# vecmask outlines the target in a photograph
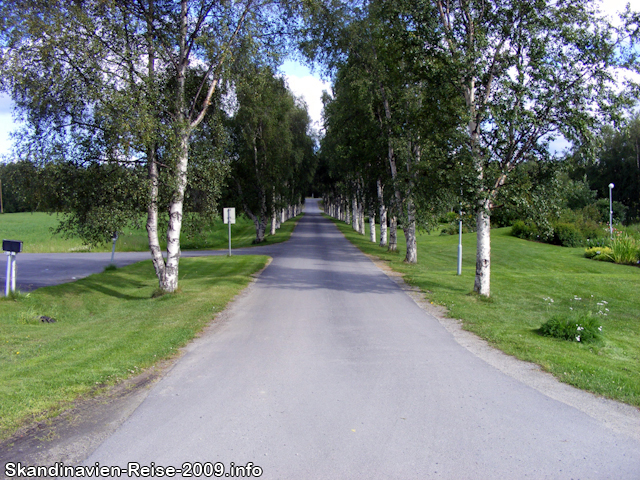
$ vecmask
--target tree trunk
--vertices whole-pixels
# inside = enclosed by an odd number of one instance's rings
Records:
[[[488,297],[490,296],[490,229],[489,200],[482,201],[477,215],[477,244],[476,267],[476,273],[474,287],[474,291],[481,295]]]
[[[376,243],[376,231],[375,214],[375,210],[373,206],[371,206],[369,210],[370,235],[370,240],[372,243]]]
[[[387,209],[384,202],[383,189],[384,188],[379,178],[377,181],[377,191],[380,208],[380,246],[382,247],[387,245]]]
[[[271,209],[272,211],[271,218],[271,222],[270,235],[275,235],[276,231],[276,226],[277,222],[276,217],[276,207],[275,209],[276,201],[275,186],[273,187],[272,198],[272,205]]]
[[[407,220],[405,225],[403,225],[403,229],[406,241],[406,253],[405,262],[408,263],[413,264],[417,263],[417,253],[416,232],[415,209],[413,202],[409,199],[406,206],[407,212]]]
[[[180,248],[180,237],[183,215],[184,194],[186,189],[187,181],[188,150],[189,146],[189,132],[188,128],[183,128],[179,135],[180,141],[180,148],[178,160],[176,166],[176,183],[172,201],[169,208],[169,222],[167,232],[167,256],[164,275],[160,282],[160,288],[166,292],[175,292],[178,286],[178,271],[179,261],[181,253]]]
[[[397,252],[397,218],[394,214],[389,220],[389,235],[388,252]]]
[[[159,189],[158,168],[155,157],[155,148],[149,148],[147,157],[150,185],[150,199],[147,211],[147,220],[146,227],[153,266],[161,288],[161,282],[164,277],[165,264],[161,249],[159,242],[158,229],[158,195]]]
[[[359,211],[359,207],[357,198],[354,194],[354,196],[352,200],[352,229],[359,233],[360,232],[359,219],[360,221]]]
[[[407,159],[406,169],[409,180],[408,185],[408,189],[406,197],[406,211],[407,215],[406,222],[403,222],[403,229],[405,234],[406,244],[406,253],[405,262],[412,264],[417,263],[416,223],[415,205],[412,200],[413,180],[413,174],[411,170],[412,163],[411,159]],[[419,163],[421,158],[421,149],[417,143],[412,142],[411,149],[414,163]]]

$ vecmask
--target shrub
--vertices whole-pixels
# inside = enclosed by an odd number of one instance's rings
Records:
[[[638,244],[634,238],[627,235],[621,235],[613,238],[610,243],[612,261],[616,263],[634,265],[638,263],[639,257],[639,248]]]
[[[458,235],[459,233],[459,223],[455,222],[457,223],[453,223],[446,226],[441,230],[440,235]],[[468,233],[473,231],[470,229],[463,223],[462,233]]]
[[[575,314],[557,314],[553,316],[542,325],[539,330],[542,335],[572,341],[586,343],[598,339],[602,330],[602,326],[597,318],[590,313],[577,313]]]
[[[445,214],[439,218],[439,223],[450,223],[458,221],[459,217],[459,213],[452,211],[450,211]]]
[[[611,206],[613,211],[613,217],[614,223],[625,223],[628,211],[628,207],[617,201],[613,201]],[[600,212],[605,222],[609,222],[609,212],[610,204],[608,198],[601,198],[595,202],[595,206]]]
[[[530,240],[535,240],[538,236],[538,229],[536,225],[531,223],[526,223],[521,220],[516,220],[513,224],[511,230],[511,235],[515,236],[519,238]]]
[[[571,223],[558,223],[554,225],[554,234],[553,243],[567,247],[577,247],[584,244],[585,239],[576,225]]]
[[[588,258],[596,260],[609,261],[613,261],[612,254],[612,249],[608,247],[598,246],[594,246],[596,247],[587,248],[584,255],[587,259]]]

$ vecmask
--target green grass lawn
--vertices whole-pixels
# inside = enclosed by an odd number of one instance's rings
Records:
[[[24,253],[51,253],[84,252],[90,251],[97,252],[111,251],[111,243],[90,249],[80,240],[75,238],[66,239],[59,235],[54,235],[50,232],[59,224],[57,216],[39,212],[33,213],[13,213],[0,215],[0,235],[3,239],[22,240]],[[214,228],[201,237],[191,238],[185,235],[181,235],[181,246],[182,250],[197,249],[223,249],[228,247],[228,226],[219,221],[215,224]],[[116,244],[116,251],[148,251],[148,239],[142,221],[143,228],[136,230],[127,229],[119,238]],[[232,248],[250,247],[255,237],[255,227],[252,221],[240,214],[236,219],[237,223],[232,226]],[[266,236],[266,241],[261,245],[281,242],[288,239],[299,216],[284,223],[274,236]],[[166,249],[165,239],[161,236],[161,248]]]
[[[80,397],[99,393],[109,386],[135,374],[161,360],[172,356],[216,316],[235,295],[249,283],[252,274],[265,266],[268,256],[234,256],[221,257],[183,258],[180,262],[180,293],[151,298],[157,284],[151,262],[147,261],[88,277],[73,283],[39,289],[25,296],[0,301],[0,438],[7,437],[22,425],[55,415]],[[43,315],[55,318],[56,323],[43,323],[37,319]]]
[[[421,234],[418,238],[418,265],[403,264],[405,246],[402,231],[398,232],[399,254],[392,254],[368,241],[368,235],[362,236],[354,232],[349,225],[336,221],[341,231],[364,252],[388,261],[393,269],[402,273],[409,284],[420,287],[434,303],[446,306],[451,317],[462,319],[464,328],[477,334],[508,354],[540,365],[559,379],[577,387],[640,407],[640,275],[640,268],[593,261],[583,257],[584,249],[562,247],[522,240],[509,235],[510,228],[492,229],[491,299],[485,300],[472,293],[474,281],[476,234],[463,234],[463,269],[461,277],[456,275],[458,237]],[[554,313],[567,312],[572,308],[596,312],[603,308],[596,303],[603,301],[609,302],[604,307],[610,310],[601,316],[603,331],[602,339],[596,343],[584,344],[540,336],[536,329]],[[552,297],[553,303],[543,299]]]

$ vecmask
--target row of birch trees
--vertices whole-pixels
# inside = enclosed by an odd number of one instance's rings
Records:
[[[561,136],[588,152],[597,146],[596,132],[603,124],[620,121],[638,99],[638,85],[624,74],[638,71],[639,14],[626,9],[615,26],[598,12],[592,1],[456,0],[373,0],[350,5],[352,9],[334,8],[332,18],[328,11],[314,17],[315,30],[310,29],[305,46],[310,57],[325,60],[334,79],[333,95],[325,97],[325,136],[322,142],[320,172],[323,176],[324,200],[328,213],[353,224],[354,229],[363,232],[363,215],[378,216],[383,230],[388,221],[388,240],[384,231],[379,242],[392,250],[397,249],[396,228],[401,225],[407,244],[405,261],[417,263],[416,229],[429,228],[443,209],[460,203],[476,217],[477,244],[474,289],[479,295],[490,296],[490,219],[497,195],[509,184],[511,171],[523,163],[556,161],[549,144]],[[327,26],[339,25],[339,33],[318,35]]]
[[[298,23],[300,4],[283,0],[46,0],[7,0],[0,3],[0,91],[10,94],[23,127],[17,134],[19,159],[42,167],[67,213],[62,229],[94,242],[104,241],[128,224],[137,224],[142,213],[146,215],[146,227],[153,264],[161,290],[168,292],[177,290],[182,227],[200,224],[215,215],[225,180],[247,156],[239,141],[254,142],[257,162],[275,163],[285,174],[280,184],[271,179],[281,172],[258,171],[262,183],[251,184],[259,191],[258,207],[246,207],[245,211],[256,218],[257,241],[263,236],[265,208],[272,218],[300,203],[302,157],[308,154],[308,140],[304,139],[304,111],[288,97],[290,111],[285,129],[292,160],[265,158],[266,134],[247,131],[258,113],[253,111],[246,127],[234,127],[236,143],[230,142],[228,116],[237,106],[240,117],[254,108],[246,96],[233,106],[236,94],[263,87],[253,83],[254,65],[265,67],[277,65],[292,43]],[[164,256],[160,244],[160,233],[166,229],[166,249]],[[240,197],[256,196],[245,187]]]

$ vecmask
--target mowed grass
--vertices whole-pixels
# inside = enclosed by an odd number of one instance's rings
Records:
[[[508,227],[491,231],[491,298],[487,300],[472,293],[475,273],[476,234],[463,234],[463,268],[461,276],[457,276],[457,251],[458,237],[421,234],[418,238],[418,265],[403,264],[405,251],[404,236],[398,231],[400,252],[392,254],[370,242],[368,236],[359,235],[343,222],[336,222],[341,231],[363,251],[387,261],[394,270],[401,272],[408,283],[422,289],[430,300],[447,308],[450,317],[461,319],[465,329],[472,331],[503,351],[520,359],[536,363],[562,381],[586,390],[640,407],[640,274],[640,268],[593,261],[583,257],[584,249],[562,247],[526,241],[510,236]],[[585,344],[541,336],[536,330],[554,313],[570,312],[570,308],[596,313],[601,310],[602,339],[596,343]],[[609,303],[598,306],[603,300]]]
[[[60,234],[54,235],[51,231],[59,225],[58,216],[40,212],[33,213],[13,213],[0,215],[0,237],[4,239],[19,240],[23,241],[23,252],[28,253],[46,253],[91,252],[110,252],[112,248],[112,242],[96,247],[90,248],[77,238],[66,239]],[[221,249],[228,248],[228,225],[223,224],[221,220],[216,222],[213,228],[200,236],[181,235],[181,246],[182,250],[197,249]],[[143,219],[141,223],[142,228],[134,230],[128,228],[120,236],[116,244],[116,251],[120,252],[131,251],[145,251],[149,250],[147,237]],[[236,219],[237,223],[232,226],[232,248],[239,248],[252,246],[255,238],[255,227],[252,221],[240,214]],[[300,216],[283,223],[274,236],[266,235],[266,241],[260,245],[277,243],[287,240]],[[161,236],[161,248],[166,249],[165,237]]]
[[[265,256],[183,258],[180,262],[180,293],[151,298],[157,284],[151,262],[147,261],[88,277],[73,283],[39,289],[25,296],[0,299],[0,439],[9,436],[23,425],[55,415],[71,405],[78,398],[99,393],[109,386],[138,373],[158,361],[172,356],[208,324],[251,279],[251,275],[263,268],[268,260]],[[54,318],[56,323],[42,323],[38,318],[43,315]]]

